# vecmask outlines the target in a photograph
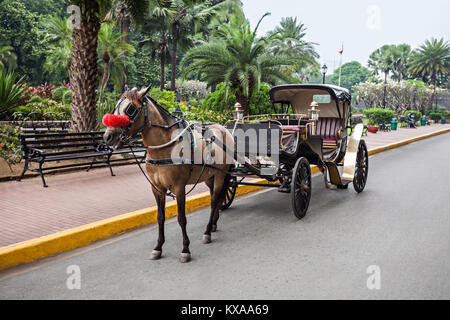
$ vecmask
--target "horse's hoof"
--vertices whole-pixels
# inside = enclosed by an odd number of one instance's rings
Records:
[[[217,228],[217,225],[212,225],[212,232],[216,232]]]
[[[153,250],[151,254],[150,260],[156,260],[160,259],[161,255],[162,255],[162,251],[154,250]]]
[[[186,263],[190,261],[191,259],[191,254],[189,253],[181,253],[180,256],[180,262],[182,263]]]
[[[203,237],[202,242],[205,244],[211,243],[211,235],[204,234]]]

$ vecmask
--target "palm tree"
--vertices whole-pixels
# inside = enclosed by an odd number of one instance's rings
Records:
[[[448,73],[450,68],[450,44],[442,38],[439,40],[433,38],[430,40],[426,40],[425,43],[412,53],[411,60],[411,64],[409,69],[413,75],[420,76],[423,78],[428,80],[431,85],[436,86],[436,80],[438,76]]]
[[[114,21],[117,27],[122,34],[121,39],[122,42],[129,43],[129,36],[131,25],[131,17],[129,12],[127,8],[126,2],[123,0],[117,0],[114,5],[112,9],[105,18],[105,22],[110,22]],[[123,74],[121,82],[121,86],[119,90],[122,94],[124,91],[124,86],[127,80],[128,76],[128,67],[124,66],[123,70]],[[125,51],[124,54],[126,56],[129,54]]]
[[[386,108],[386,95],[387,79],[389,74],[394,68],[394,57],[393,53],[395,49],[393,48],[396,46],[389,45],[385,45],[380,48],[376,50],[369,56],[369,60],[368,62],[369,68],[371,68],[374,75],[378,76],[379,72],[384,73],[384,86],[383,103],[383,107]]]
[[[201,0],[171,0],[171,13],[168,18],[170,19],[171,43],[172,47],[171,54],[171,90],[175,92],[176,86],[176,76],[177,54],[180,43],[183,50],[192,47],[193,43],[191,36],[199,32],[206,35],[209,31],[209,23],[213,20],[223,20],[228,12],[234,6],[238,5],[238,1],[234,0],[223,0],[216,2],[209,2]]]
[[[73,92],[72,97],[71,110],[73,129],[76,131],[85,131],[94,130],[97,124],[96,101],[96,97],[98,62],[97,48],[98,44],[98,33],[100,29],[100,18],[104,16],[111,6],[111,0],[71,0],[71,4],[76,5],[81,8],[80,27],[73,30],[72,39],[72,56],[70,68],[70,80]],[[150,2],[141,0],[125,0],[125,3],[132,17],[138,22],[142,22]]]
[[[410,45],[406,44],[400,44],[392,47],[391,53],[392,59],[392,70],[393,74],[392,78],[397,80],[399,82],[404,79],[408,76],[408,66],[411,53],[411,49]]]
[[[128,59],[127,54],[135,54],[135,49],[132,45],[121,40],[123,38],[123,34],[115,31],[112,23],[102,23],[99,33],[98,38],[99,43],[98,47],[99,55],[104,66],[102,78],[100,86],[99,98],[98,101],[101,102],[104,92],[112,74],[113,74],[113,79],[118,89],[123,88],[123,71],[128,65]]]
[[[17,57],[15,53],[14,52],[14,48],[10,46],[2,46],[4,47],[0,47],[0,69],[3,68],[11,71],[15,69],[17,65]]]
[[[52,17],[44,21],[44,29],[40,32],[44,33],[50,44],[51,44],[47,53],[44,68],[49,74],[59,80],[63,78],[67,79],[69,75],[69,71],[71,62],[72,48],[72,37],[73,29],[68,23],[68,19],[66,18],[61,19],[58,17]]]
[[[259,21],[255,29],[251,30],[249,23],[242,14],[231,17],[230,23],[221,25],[209,43],[205,43],[189,50],[182,61],[183,73],[185,77],[195,75],[205,76],[209,86],[224,82],[234,91],[237,101],[242,105],[245,114],[249,115],[249,101],[253,93],[258,90],[261,82],[272,84],[288,78],[280,68],[294,64],[292,60],[282,55],[273,55],[267,52],[268,41],[265,37],[259,38],[256,35],[260,22],[269,14],[267,12]]]
[[[294,70],[295,73],[299,74],[302,79],[306,81],[306,72],[310,72],[312,68],[317,70],[320,66],[316,59],[320,57],[314,47],[316,43],[306,41],[304,38],[306,34],[306,29],[303,23],[297,22],[297,18],[289,17],[281,19],[280,26],[277,26],[274,30],[269,32],[268,36],[270,40],[270,49],[273,54],[277,55],[281,54],[292,58],[298,60]]]

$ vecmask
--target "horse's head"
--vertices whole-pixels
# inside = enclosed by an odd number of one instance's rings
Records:
[[[112,114],[106,113],[102,121],[107,128],[103,137],[107,146],[112,146],[116,148],[120,147],[122,141],[121,137],[126,136],[130,137],[137,133],[141,129],[145,126],[145,112],[147,112],[144,108],[144,100],[145,96],[150,89],[150,86],[139,91],[135,88],[123,94],[117,104]]]

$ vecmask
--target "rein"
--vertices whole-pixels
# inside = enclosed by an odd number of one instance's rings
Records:
[[[131,135],[128,133],[135,120],[139,118],[143,108],[144,110],[144,125],[136,131],[135,135],[141,133],[148,127],[156,127],[168,130],[177,125],[187,124],[179,134],[168,142],[160,145],[150,146],[144,146],[149,149],[161,149],[169,146],[181,139],[185,133],[189,131],[193,139],[192,147],[195,145],[195,137],[192,131],[192,127],[194,127],[194,123],[189,123],[183,119],[169,125],[154,124],[149,117],[149,108],[147,104],[147,100],[151,102],[162,112],[164,112],[171,117],[167,110],[159,106],[157,102],[151,98],[145,96],[146,101],[141,102],[142,104],[142,108],[137,108],[131,103],[124,109],[125,115],[130,119],[129,123],[120,135],[120,140],[128,144],[135,160],[144,176],[154,189],[156,189],[162,196],[164,193],[158,189],[144,171],[132,148]],[[205,163],[201,164],[196,164],[191,161],[187,161],[184,159],[160,159],[151,159],[147,157],[145,162],[148,164],[158,166],[191,165],[190,176],[192,173],[192,166],[197,165],[202,165],[202,170],[195,183],[193,186],[185,195],[187,195],[193,191],[202,177],[206,167],[227,173],[227,171],[221,169]],[[121,98],[114,109],[113,114],[114,115],[123,100]],[[176,197],[172,192],[168,192],[164,195],[169,196],[175,199]],[[103,121],[105,124],[105,117]]]

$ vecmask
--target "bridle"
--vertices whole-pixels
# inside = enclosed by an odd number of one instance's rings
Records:
[[[193,144],[191,144],[191,148],[195,148],[195,139],[193,132],[194,123],[189,123],[183,119],[178,119],[174,123],[167,125],[163,125],[156,123],[152,123],[150,118],[148,102],[151,102],[159,111],[164,113],[173,119],[172,115],[152,98],[144,94],[143,101],[139,100],[138,101],[141,105],[140,109],[137,107],[130,101],[123,111],[129,119],[129,124],[123,128],[120,134],[120,141],[128,143],[129,146],[137,164],[147,180],[152,186],[156,190],[161,194],[164,194],[150,180],[145,173],[132,148],[130,129],[136,121],[141,115],[143,109],[144,111],[144,123],[133,135],[139,134],[147,128],[152,127],[156,127],[168,130],[175,126],[180,128],[184,128],[179,134],[168,142],[155,146],[145,146],[146,148],[153,149],[161,149],[166,147],[181,139],[186,132],[189,132],[193,140]],[[194,163],[184,163],[184,161],[176,162],[170,159],[151,160],[147,156],[146,163],[152,165],[170,165],[191,164],[191,168],[189,173],[191,176]],[[206,167],[225,172],[227,172],[212,165],[203,163],[202,166],[202,170],[196,182],[189,192],[186,193],[186,195],[192,191],[198,183]],[[114,108],[112,115],[115,115],[125,98],[121,98]],[[212,139],[206,143],[210,147],[214,139]],[[164,195],[175,196],[170,192]]]

